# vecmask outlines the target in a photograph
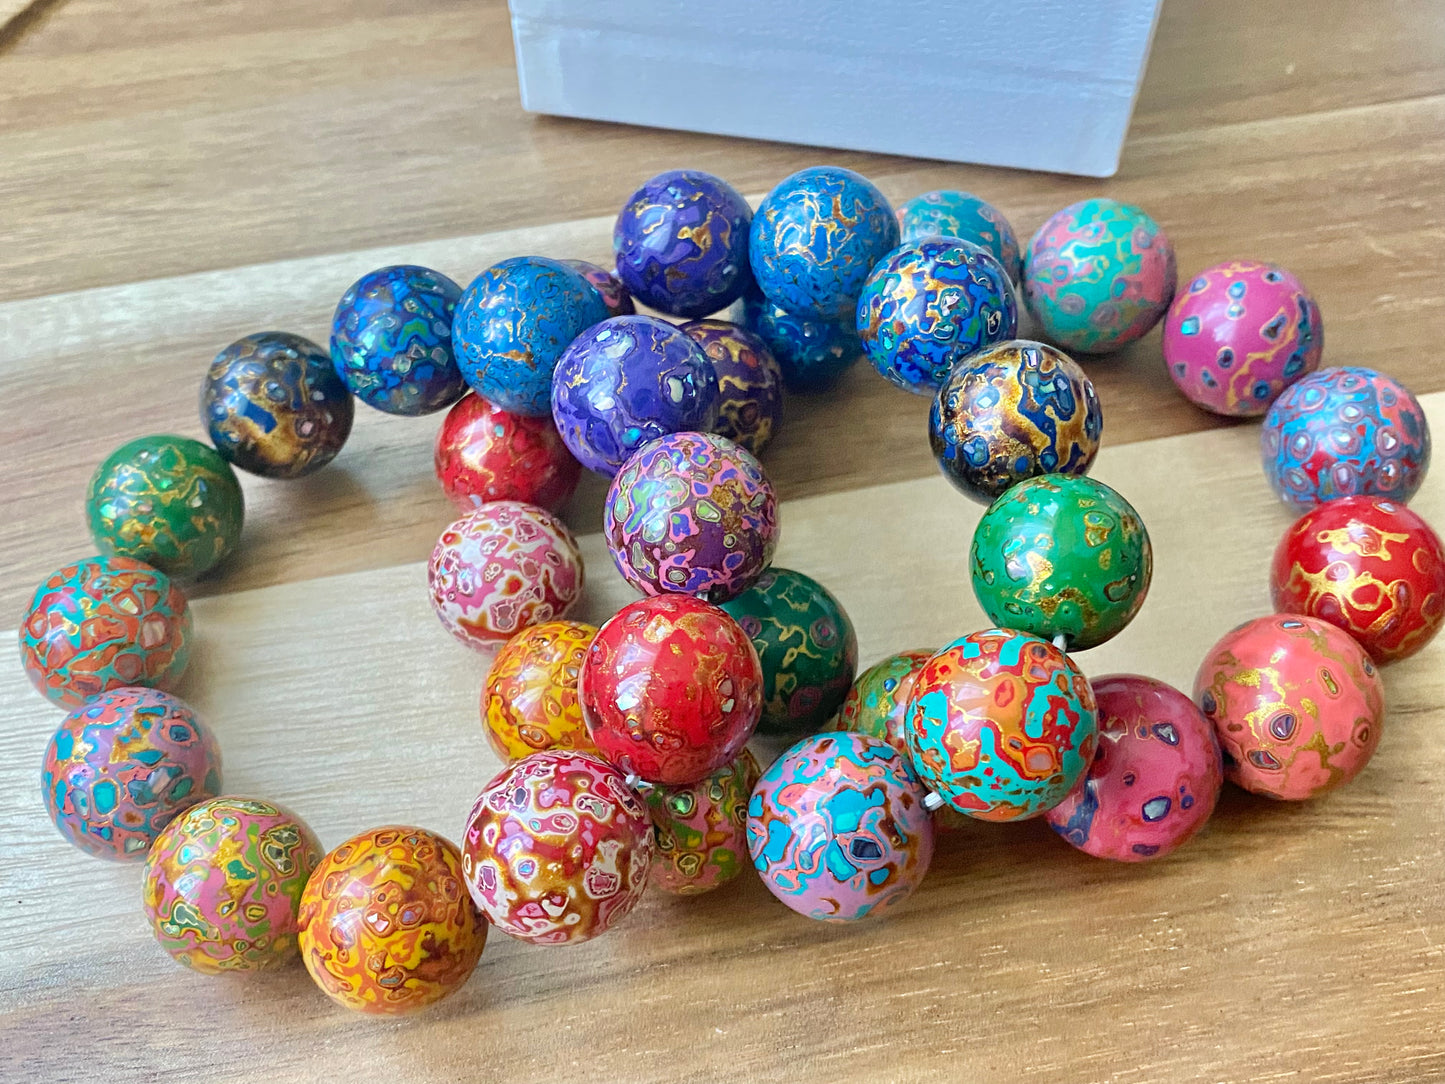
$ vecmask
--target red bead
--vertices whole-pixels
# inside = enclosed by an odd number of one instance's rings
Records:
[[[531,417],[505,411],[473,392],[460,399],[448,413],[437,436],[434,458],[436,476],[449,499],[460,509],[468,512],[484,503],[499,500],[517,500],[556,511],[569,500],[578,483],[582,468],[563,442],[550,415]]]
[[[604,759],[652,784],[677,785],[695,783],[737,757],[758,723],[762,705],[762,673],[759,658],[748,636],[730,616],[717,607],[688,595],[661,595],[640,600],[619,610],[596,634],[583,665],[580,690],[585,719],[593,741]]]
[[[1432,639],[1445,621],[1445,553],[1439,535],[1417,514],[1401,503],[1376,497],[1356,496],[1333,500],[1305,512],[1285,534],[1276,549],[1271,574],[1271,591],[1278,612],[1302,614],[1331,623],[1352,635],[1380,665],[1414,655]]]

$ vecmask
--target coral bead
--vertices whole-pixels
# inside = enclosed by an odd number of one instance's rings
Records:
[[[526,502],[554,512],[562,508],[574,493],[582,468],[566,447],[549,415],[535,417],[504,411],[477,394],[467,394],[452,407],[439,430],[434,449],[434,470],[444,492],[455,506],[467,512],[487,502],[505,500]]]

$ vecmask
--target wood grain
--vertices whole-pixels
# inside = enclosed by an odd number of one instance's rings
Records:
[[[138,906],[139,871],[88,860],[56,836],[35,793],[35,763],[57,713],[26,688],[10,636],[0,649],[0,822],[7,826],[1,859],[0,1076],[59,1080],[80,1065],[112,1082],[192,1075],[210,1080],[453,1079],[480,1071],[518,1081],[730,1079],[923,1080],[1416,1080],[1445,1075],[1442,1045],[1445,859],[1444,639],[1386,673],[1390,711],[1378,757],[1351,787],[1315,802],[1287,806],[1230,790],[1204,835],[1166,861],[1129,869],[1080,856],[1039,823],[971,826],[947,837],[921,891],[890,918],[843,929],[808,922],[775,903],[753,876],[694,902],[653,895],[609,936],[573,949],[532,948],[495,934],[470,985],[433,1013],[383,1024],[331,1007],[300,970],[256,981],[206,978],[178,969],[150,939]],[[419,822],[456,836],[473,796],[497,764],[481,738],[476,705],[486,661],[453,643],[429,611],[421,563],[205,598],[195,604],[202,649],[183,690],[212,724],[224,747],[228,790],[269,796],[302,812],[328,845],[377,822]],[[1267,611],[1267,559],[1289,516],[1261,482],[1253,431],[1237,428],[1107,448],[1095,471],[1136,503],[1156,544],[1157,578],[1141,616],[1113,642],[1078,657],[1088,673],[1141,671],[1185,687],[1210,644],[1236,622]],[[779,564],[810,572],[834,589],[856,622],[865,662],[902,647],[935,644],[985,623],[969,592],[964,552],[979,511],[936,477],[786,502]],[[598,620],[630,597],[595,534],[582,540],[590,575],[584,613]],[[1445,522],[1445,477],[1433,475],[1412,505],[1429,519]],[[1445,425],[1445,393],[1425,400],[1435,426]]]

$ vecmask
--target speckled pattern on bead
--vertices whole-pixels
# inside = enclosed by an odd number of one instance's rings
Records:
[[[781,369],[768,347],[758,336],[740,326],[721,320],[700,320],[682,324],[681,330],[696,340],[713,366],[719,384],[719,412],[714,431],[757,456],[781,427],[783,410]]]
[[[654,826],[654,856],[650,879],[658,888],[677,895],[690,896],[711,891],[736,878],[748,864],[746,829],[748,803],[761,771],[755,757],[745,748],[734,761],[720,768],[698,783],[670,787],[647,784],[639,785]]]
[[[777,361],[786,389],[800,393],[819,392],[831,387],[863,356],[862,345],[856,334],[853,314],[837,320],[828,320],[791,313],[760,297],[746,296],[743,303],[742,319],[745,326],[764,343]]]
[[[434,448],[434,471],[443,490],[454,505],[465,512],[497,499],[521,501],[557,511],[569,501],[581,476],[581,466],[563,442],[550,415],[535,417],[504,411],[476,393],[468,393],[451,408],[439,429]]]
[[[969,193],[950,190],[934,190],[909,199],[897,209],[901,243],[906,244],[932,236],[953,237],[985,247],[1000,263],[1012,282],[1017,283],[1021,277],[1021,255],[1014,230],[1002,213],[985,201]]]
[[[488,742],[502,760],[511,760],[550,749],[596,751],[587,732],[578,695],[578,681],[588,648],[598,628],[581,622],[551,621],[525,629],[508,640],[498,653],[490,669],[481,696],[481,713]]]

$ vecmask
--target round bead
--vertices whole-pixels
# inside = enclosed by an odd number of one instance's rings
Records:
[[[596,752],[586,728],[578,696],[578,682],[586,652],[598,630],[593,626],[579,622],[552,621],[527,628],[507,641],[494,660],[480,698],[487,741],[502,760],[512,760],[550,749]]]
[[[858,675],[849,690],[838,713],[824,729],[850,731],[887,741],[905,757],[910,756],[905,735],[907,709],[915,680],[925,664],[936,654],[936,650],[915,649],[890,655]]]
[[[899,226],[888,201],[870,181],[853,171],[829,165],[804,169],[784,179],[762,201],[752,223],[749,250],[752,272],[760,290],[773,304],[798,315],[835,321],[853,315],[864,282],[873,266],[898,244]]]
[[[877,371],[897,387],[919,394],[933,395],[957,363],[987,347],[1015,337],[1019,316],[1014,292],[1004,268],[993,255],[978,246],[954,239],[933,237],[899,247],[874,267],[864,286],[856,312],[856,329],[866,355]]]
[[[821,391],[831,387],[862,355],[862,346],[856,334],[853,314],[838,320],[827,320],[791,313],[764,299],[750,295],[744,298],[742,316],[743,324],[766,345],[778,364],[784,385],[790,391],[803,393]]]
[[[85,504],[91,537],[102,554],[134,558],[173,576],[194,577],[212,568],[234,549],[240,538],[244,514],[244,496],[231,466],[212,448],[187,437],[155,435],[135,439],[121,446],[102,462],[90,480]]]
[[[747,865],[746,821],[749,801],[760,774],[759,764],[745,747],[736,759],[697,783],[671,787],[642,784],[641,788],[654,828],[654,857],[650,877],[652,883],[673,894],[688,896],[706,893],[734,879]]]
[[[341,298],[333,318],[330,351],[334,367],[353,395],[370,406],[389,414],[411,416],[427,415],[453,404],[467,389],[453,352],[452,323],[461,288],[448,277],[425,267],[397,264],[372,271],[353,284]]]
[[[752,586],[770,563],[779,529],[774,491],[756,458],[723,437],[698,433],[674,433],[643,446],[613,478],[604,508],[604,532],[614,563],[627,582],[643,594],[682,593],[721,603]]]
[[[655,176],[643,184],[622,207],[614,226],[613,243],[619,277],[635,297],[653,309],[691,319],[706,316],[733,303],[749,283],[748,242],[752,212],[746,200],[724,180],[697,170],[672,170]]]
[[[569,501],[580,479],[581,467],[560,437],[550,415],[534,417],[505,411],[478,395],[469,392],[450,409],[439,431],[434,450],[434,470],[444,492],[455,506],[464,511],[498,500],[520,501],[557,511]]]
[[[973,243],[988,250],[1001,264],[1011,281],[1018,282],[1021,277],[1021,256],[1015,233],[1009,222],[995,207],[970,193],[948,190],[934,190],[912,198],[897,208],[901,243],[907,244],[933,236],[954,238]]]
[[[1406,388],[1384,374],[1362,367],[1327,368],[1299,379],[1275,400],[1264,422],[1261,435],[1264,471],[1271,486],[1282,501],[1303,509],[1345,496],[1366,495],[1408,502],[1423,481],[1429,465],[1431,444],[1427,419],[1417,399]]]
[[[1293,274],[1279,266],[1249,261],[1226,261],[1200,272],[1174,300],[1164,322],[1162,349],[1167,371],[1186,398],[1208,411],[1225,416],[1248,417],[1264,414],[1283,389],[1318,366],[1323,346],[1323,326],[1317,303]]]
[[[1085,650],[1106,642],[1128,625],[1144,602],[1152,574],[1152,550],[1147,530],[1133,506],[1112,488],[1088,477],[1048,475],[1019,482],[995,501],[982,516],[973,536],[970,567],[973,591],[985,613],[996,624],[1051,640],[1062,633],[1070,650]]]
[[[69,842],[92,856],[121,861],[140,861],[165,826],[188,806],[217,795],[221,787],[221,756],[215,741],[186,703],[162,691],[143,688],[120,688],[104,693],[67,715],[50,740],[45,753],[42,781],[44,797],[52,822]]]
[[[605,932],[629,913],[644,893],[653,852],[652,827],[645,809],[620,772],[597,757],[583,753],[555,750],[531,755],[504,768],[478,796],[465,825],[462,861],[470,896],[490,921],[505,934],[538,945],[577,944]]]
[[[474,279],[458,303],[452,330],[457,358],[468,385],[505,411],[540,417],[549,413],[553,373],[564,350],[580,334],[609,316],[603,296],[580,272],[556,260],[539,257],[515,257],[501,261]]]
[[[401,1015],[430,1006],[462,988],[474,969],[486,942],[487,925],[473,905],[463,879],[461,855],[451,841],[424,829],[405,826],[384,826],[353,836],[325,855],[307,883],[301,899],[298,943],[307,971],[324,993],[343,1006],[367,1014]]]
[[[1044,474],[1085,475],[1097,455],[1103,424],[1102,412],[1093,384],[1078,365],[1060,351],[1040,343],[1020,340],[997,345],[960,364],[947,378],[936,395],[929,416],[930,447],[946,478],[969,498],[987,504],[1024,479]]]
[[[1315,796],[1352,780],[1373,755],[1380,738],[1383,721],[1383,687],[1374,663],[1348,634],[1323,621],[1296,615],[1270,615],[1242,624],[1223,637],[1207,655],[1195,678],[1194,697],[1215,727],[1229,780],[1248,790],[1277,799],[1298,800]]]
[[[854,626],[838,600],[813,578],[792,570],[770,567],[753,586],[723,606],[750,638],[762,664],[764,702],[758,733],[796,738],[817,731],[829,720],[846,697],[856,671],[858,651]]]
[[[322,468],[338,454],[351,430],[354,412],[352,396],[334,369],[329,354],[318,345],[298,335],[272,331],[246,336],[221,351],[212,362],[201,392],[200,416],[217,451],[236,467],[264,477],[289,479],[304,476]]]
[[[636,312],[631,295],[618,277],[614,274],[595,264],[579,259],[564,259],[559,262],[579,272],[601,295],[609,316],[630,315]]]
[[[1097,738],[1095,701],[1088,682],[1072,661],[1049,642],[1012,630],[992,629],[958,638],[933,657],[915,679],[905,732],[914,765],[925,782],[958,811],[983,820],[1010,821],[1035,816],[1060,803],[1083,774],[1094,754]]]
[[[931,861],[934,844],[933,820],[923,804],[925,791],[907,760],[885,741],[854,733],[840,732],[807,736],[787,751],[763,773],[750,799],[747,828],[749,852],[765,885],[784,904],[806,917],[829,922],[845,922],[883,914],[907,898],[923,879]]]
[[[312,831],[290,811],[268,802],[236,797],[219,797],[192,806],[169,823],[149,852],[144,870],[143,903],[157,941],[178,962],[204,974],[259,971],[291,960],[297,952],[298,915],[303,888],[324,853]]]
[[[441,534],[428,566],[428,582],[433,606],[443,625],[463,644],[483,651],[525,628],[563,617],[581,594],[584,578],[582,559],[571,531],[556,517],[540,508],[512,500],[488,503],[454,522]]]
[[[1050,826],[1071,845],[1095,857],[1133,863],[1167,855],[1194,836],[1213,813],[1223,778],[1222,758],[1212,725],[1187,696],[1167,684],[1145,677],[1121,674],[1097,678],[1092,684],[1097,704],[1099,740],[1095,755],[1080,784],[1059,804],[1045,814]]]
[[[1440,537],[1422,518],[1402,504],[1370,497],[1344,497],[1305,512],[1283,536],[1274,554],[1270,586],[1276,611],[1299,614],[1329,622],[1353,636],[1380,665],[1415,655],[1436,635],[1445,619],[1445,554]]]
[[[579,690],[588,730],[603,758],[647,782],[676,786],[697,782],[736,758],[755,730],[762,708],[762,672],[756,651],[738,623],[717,607],[687,595],[662,595],[627,604],[606,622],[593,640],[583,666]]]
[[[1172,243],[1153,219],[1137,207],[1101,197],[1074,204],[1052,215],[1034,236],[1023,260],[1023,286],[1026,305],[1042,326],[1045,335],[1067,349],[1088,354],[1113,351],[1143,336],[1161,319],[1173,298],[1176,286],[1176,263]]]
[[[156,687],[169,691],[179,682],[189,663],[193,626],[185,597],[168,576],[139,561],[123,557],[91,557],[54,571],[39,584],[19,628],[21,663],[35,688],[55,703],[70,709],[113,689],[130,686]]]
[[[555,370],[552,394],[553,417],[567,446],[586,468],[611,477],[640,446],[658,437],[681,431],[709,431],[717,421],[719,406],[718,380],[712,365],[696,341],[667,322],[647,315],[611,318],[579,336],[564,353]]]
[[[714,431],[757,456],[781,427],[783,407],[781,369],[766,344],[754,334],[735,324],[720,320],[698,320],[681,325],[681,330],[697,342],[713,366],[720,392],[718,419]]]

